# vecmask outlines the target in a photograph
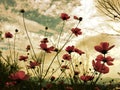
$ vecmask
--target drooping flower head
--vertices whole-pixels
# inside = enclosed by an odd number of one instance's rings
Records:
[[[81,29],[77,28],[72,28],[71,30],[74,35],[75,33],[75,36],[81,35],[82,34]]]
[[[10,32],[6,32],[5,34],[5,38],[12,38],[13,36]]]
[[[105,54],[115,46],[116,45],[109,46],[109,43],[107,42],[101,42],[100,45],[98,45],[94,47],[96,51],[101,52],[99,53]]]
[[[62,12],[60,18],[63,20],[67,20],[71,17],[67,15],[69,14],[63,13]]]

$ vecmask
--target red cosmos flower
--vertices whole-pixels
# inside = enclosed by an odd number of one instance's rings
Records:
[[[73,50],[80,55],[84,54],[84,52],[76,48]]]
[[[113,45],[109,47],[109,43],[107,42],[101,42],[100,45],[98,45],[94,47],[96,51],[101,52],[99,53],[105,54],[116,45]]]
[[[112,63],[114,60],[115,59],[110,56],[105,57],[102,55],[98,55],[96,59],[95,60],[99,62],[100,61],[102,61],[108,65],[113,65],[113,63]]]
[[[34,62],[30,61],[30,66],[27,67],[34,69],[37,65],[38,67],[40,63],[36,62],[38,61],[32,61]]]
[[[92,63],[94,70],[99,72],[105,74],[109,72],[109,68],[104,64],[100,64],[102,63],[99,61],[95,62],[93,59]]]
[[[64,54],[63,57],[64,60],[66,60],[70,61],[71,59],[71,55],[67,54]]]
[[[74,52],[74,46],[68,46],[68,48],[67,46],[65,50],[70,54],[73,52]]]
[[[53,46],[49,47],[48,48],[46,43],[41,43],[40,45],[41,49],[48,53],[52,53],[50,52],[55,50],[55,48]]]
[[[49,79],[52,81],[56,80],[55,79],[55,77],[53,76]]]
[[[5,38],[12,38],[13,36],[10,32],[6,32],[5,34]]]
[[[69,14],[63,13],[62,12],[60,18],[63,20],[67,20],[71,17],[67,15]]]
[[[27,61],[28,57],[29,56],[23,56],[23,55],[19,57],[19,60],[21,61],[24,60],[22,61]]]
[[[46,38],[42,38],[44,39],[40,42],[43,43],[48,43],[48,39]]]
[[[77,20],[82,21],[82,17],[80,17],[74,16],[74,19]]]
[[[73,28],[71,29],[72,33],[73,33],[77,36],[82,34],[81,29],[77,28]]]
[[[68,69],[70,68],[66,65],[62,65],[61,68],[64,69]]]
[[[27,53],[30,49],[30,45],[27,45],[26,49]]]
[[[89,75],[83,75],[79,77],[81,78],[80,79],[84,81],[85,82],[90,81],[94,79],[94,77]]]
[[[10,74],[9,78],[13,80],[26,80],[30,77],[27,75],[26,75],[24,71],[18,71],[18,72]]]

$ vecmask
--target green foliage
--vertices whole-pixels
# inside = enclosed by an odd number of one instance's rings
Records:
[[[16,1],[14,0],[0,0],[0,4],[4,4],[4,5],[9,7],[10,6],[16,6]]]

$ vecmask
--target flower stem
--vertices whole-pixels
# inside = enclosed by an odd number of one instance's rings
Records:
[[[55,59],[62,50],[64,47],[68,42],[72,35],[72,33],[68,38],[68,39],[61,48],[56,54],[53,58],[48,68],[47,69],[47,70],[43,78],[44,79],[49,71],[49,70]]]
[[[26,33],[31,46],[33,53],[35,57],[36,60],[37,58],[37,57],[34,50],[31,40],[29,36],[27,28],[25,23],[24,16],[24,12],[23,15],[23,20],[24,28]]]

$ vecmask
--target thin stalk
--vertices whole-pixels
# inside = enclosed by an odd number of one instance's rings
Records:
[[[35,57],[36,60],[37,58],[37,57],[34,50],[31,40],[29,36],[27,28],[25,23],[24,16],[24,12],[23,15],[23,20],[24,28],[26,33],[31,46],[33,53]]]
[[[14,64],[16,62],[15,59],[16,58],[15,55],[16,51],[15,53],[15,49],[16,43],[15,45],[16,38],[16,34],[15,32],[14,43]]]
[[[63,24],[58,38],[58,43],[57,48],[59,46],[60,38],[62,34],[65,23],[65,21],[63,21]]]
[[[42,67],[41,70],[42,68],[41,73],[45,72],[44,71],[44,69],[45,57],[46,53],[44,51],[43,56],[42,63],[43,61],[42,66]],[[42,76],[41,77],[42,79]]]
[[[56,54],[52,60],[44,76],[44,78],[45,78],[50,68],[54,61],[57,56],[61,51],[68,42],[72,35],[72,33],[68,38],[68,39],[61,48]]]
[[[12,58],[12,54],[11,47],[9,39],[8,40],[8,45],[9,43],[8,48],[9,48],[10,54],[9,58],[11,58],[11,62],[13,63]]]

